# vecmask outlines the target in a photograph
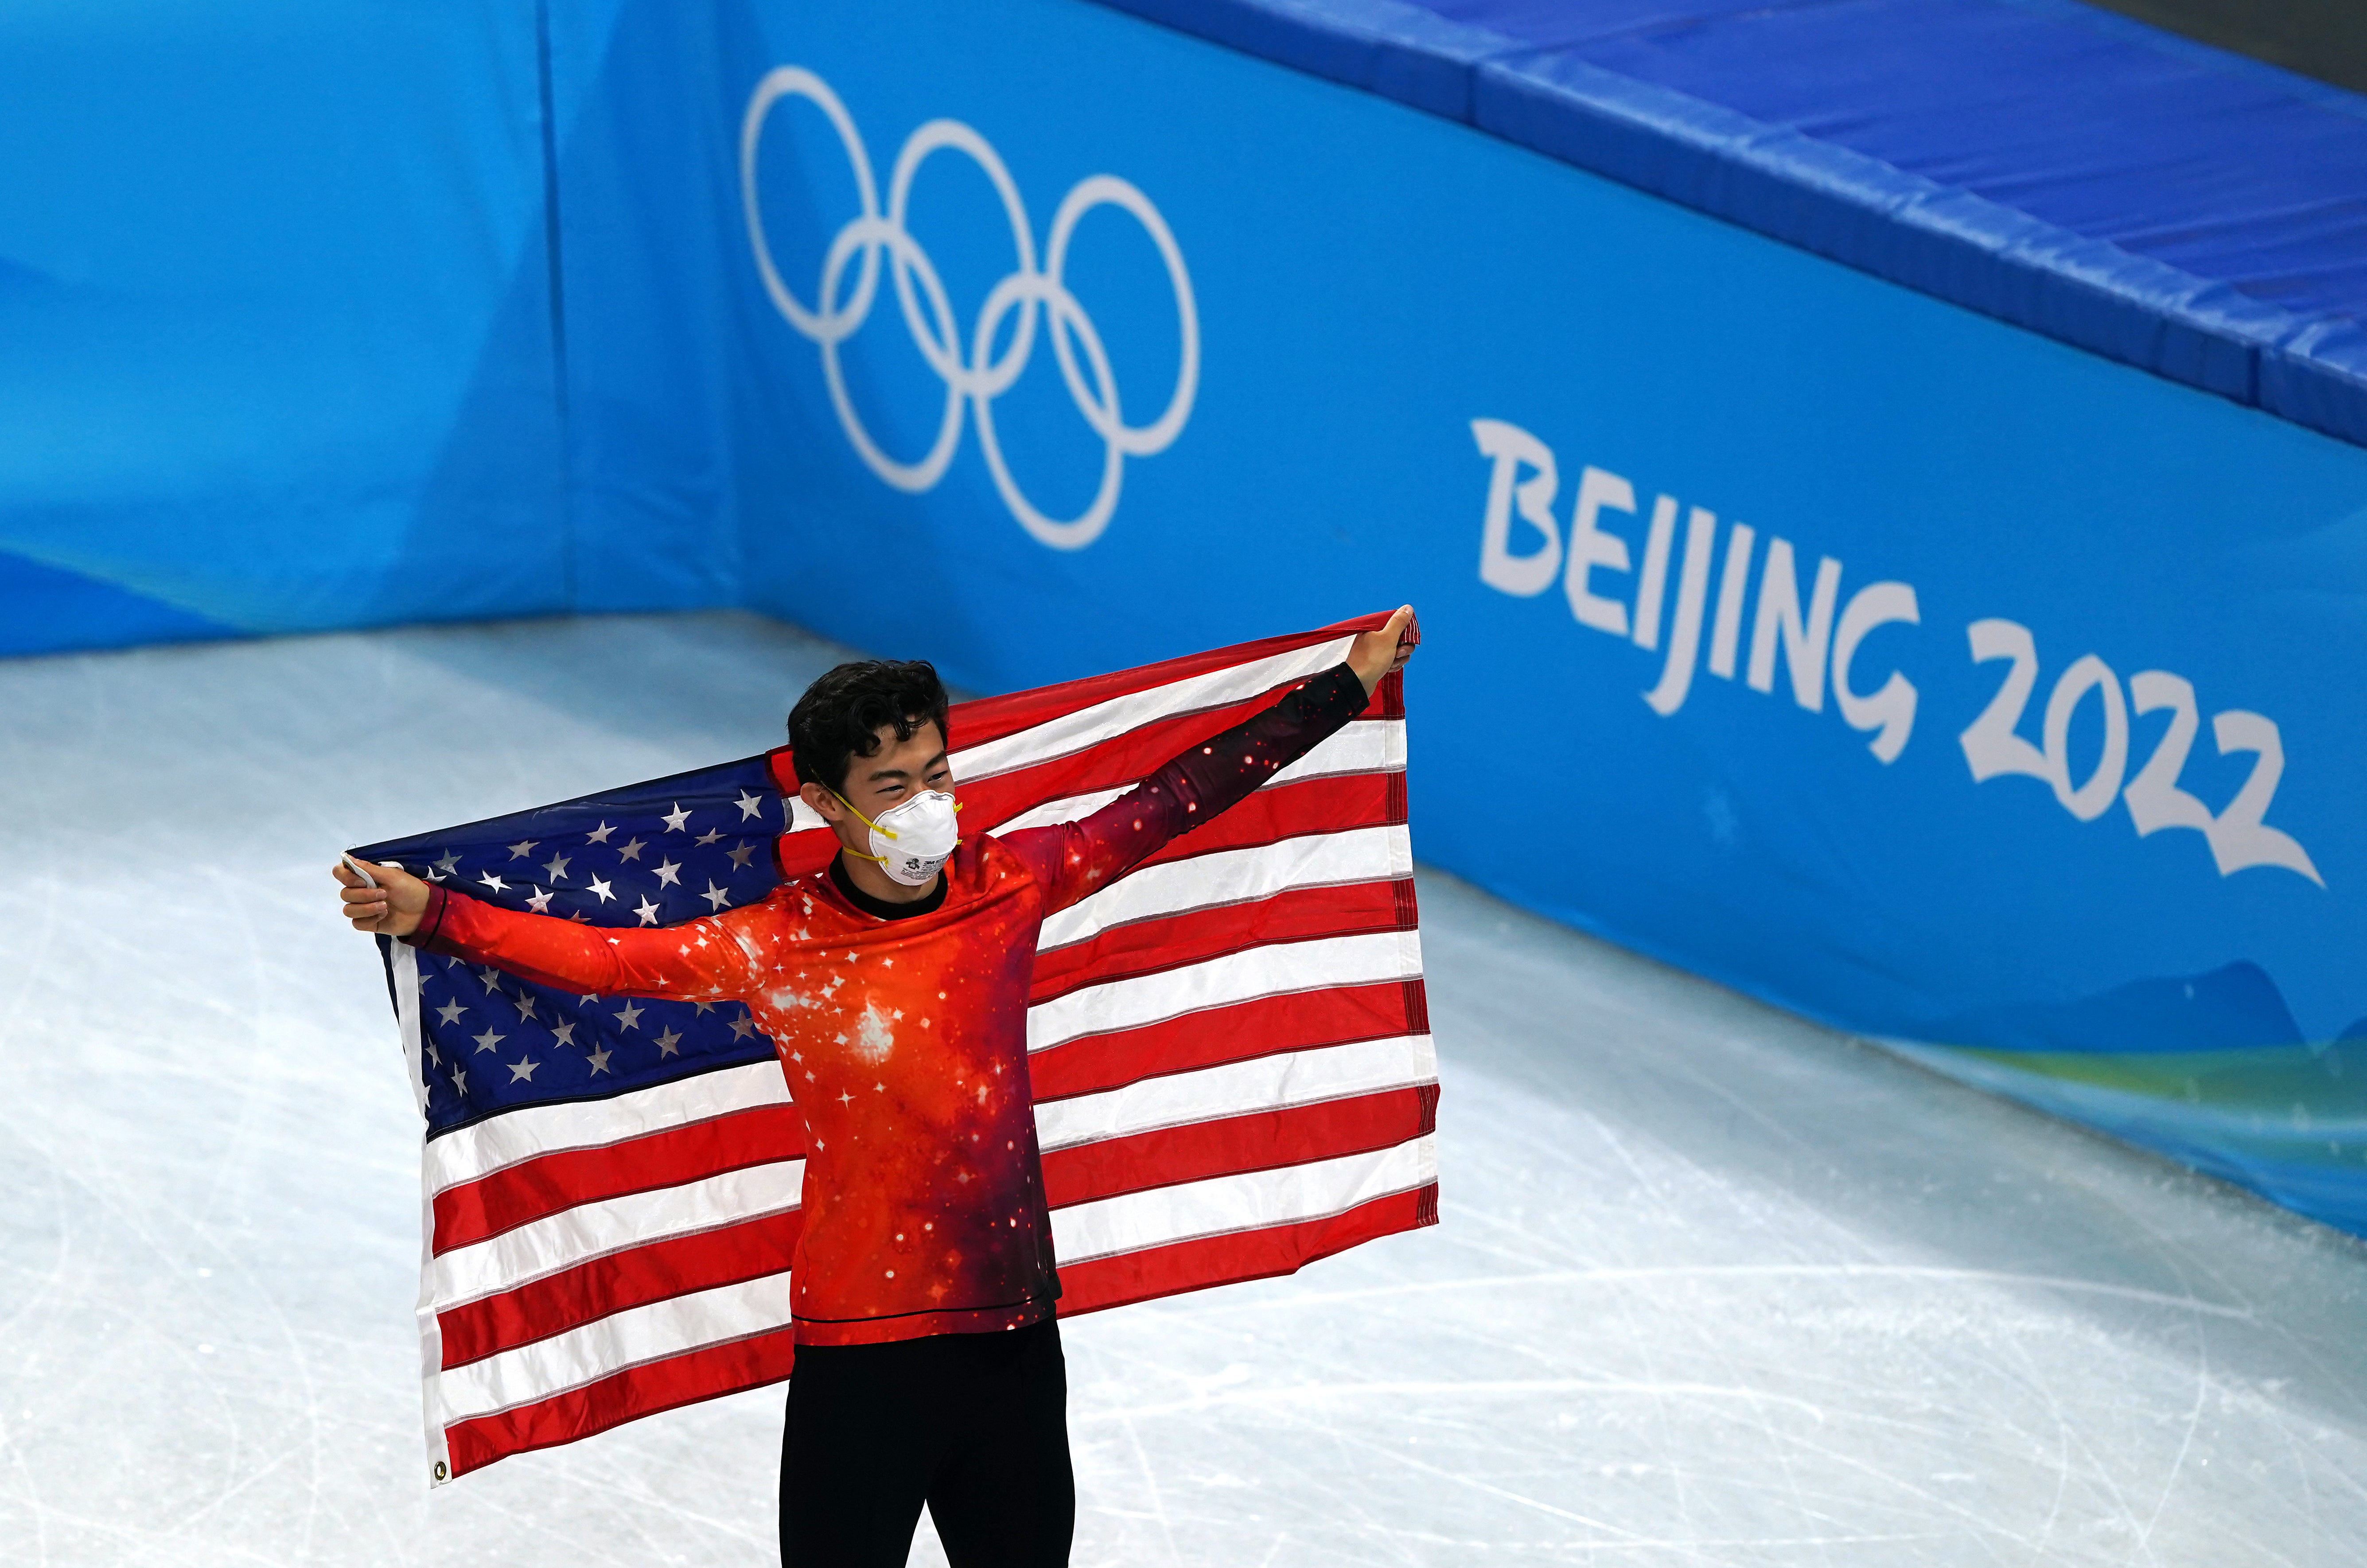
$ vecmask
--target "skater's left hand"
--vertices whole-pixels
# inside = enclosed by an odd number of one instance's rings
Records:
[[[1370,696],[1385,675],[1403,669],[1414,651],[1419,636],[1411,604],[1399,607],[1379,629],[1360,635],[1352,645],[1346,660]]]

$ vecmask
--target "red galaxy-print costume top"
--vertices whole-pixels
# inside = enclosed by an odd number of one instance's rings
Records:
[[[1022,1326],[1050,1315],[1058,1287],[1029,1089],[1025,1014],[1041,922],[1122,874],[1172,839],[1236,802],[1355,716],[1367,701],[1362,683],[1345,663],[1308,682],[1259,716],[1170,761],[1126,795],[1081,821],[963,840],[946,865],[944,903],[930,913],[887,920],[858,909],[822,872],[787,881],[759,902],[674,927],[620,931],[494,908],[438,886],[413,943],[554,986],[600,995],[743,1001],[776,1049],[809,1134],[801,1234],[792,1269],[798,1342],[846,1345]]]

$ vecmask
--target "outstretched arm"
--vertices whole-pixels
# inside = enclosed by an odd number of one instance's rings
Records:
[[[627,995],[696,999],[742,993],[755,937],[744,930],[755,907],[672,927],[621,931],[499,908],[421,880],[396,866],[361,863],[380,886],[371,888],[342,863],[334,867],[346,916],[357,931],[395,937],[429,951],[490,964],[540,984],[600,995]]]
[[[1356,716],[1386,674],[1402,668],[1412,652],[1410,606],[1405,606],[1377,630],[1358,637],[1342,663],[1308,681],[1251,718],[1179,754],[1119,798],[1080,821],[1011,834],[1002,842],[1030,862],[1049,894],[1050,908],[1066,908],[1123,874],[1166,843],[1239,802]]]

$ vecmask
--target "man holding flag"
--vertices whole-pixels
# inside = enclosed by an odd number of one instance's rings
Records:
[[[841,850],[822,872],[787,881],[760,901],[675,926],[612,930],[486,904],[387,864],[336,870],[355,928],[574,991],[701,1002],[742,1001],[774,1045],[808,1133],[803,1226],[791,1275],[798,1351],[791,1378],[781,1481],[783,1559],[792,1568],[902,1562],[923,1502],[957,1565],[1065,1563],[1075,1514],[1054,1302],[1059,1293],[1029,1084],[1025,1023],[1030,976],[1041,924],[1240,799],[1353,718],[1414,646],[1409,606],[1350,644],[1347,658],[1234,728],[1193,747],[1082,821],[963,836],[946,754],[946,695],[929,665],[872,661],[838,667],[810,687],[788,719],[799,796],[834,832]]]

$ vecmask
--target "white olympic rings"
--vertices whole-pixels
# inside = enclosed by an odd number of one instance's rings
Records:
[[[750,98],[740,139],[742,194],[754,258],[768,296],[790,326],[819,347],[830,396],[850,444],[879,479],[908,494],[924,492],[940,481],[958,446],[965,403],[974,410],[980,443],[997,490],[1017,521],[1039,542],[1065,550],[1082,547],[1104,531],[1117,505],[1125,457],[1153,456],[1172,444],[1189,416],[1196,389],[1199,355],[1198,322],[1191,284],[1180,249],[1159,210],[1136,186],[1111,175],[1092,175],[1070,188],[1054,215],[1040,271],[1029,219],[1012,176],[992,147],[970,126],[943,118],[914,130],[897,155],[883,218],[868,154],[847,110],[831,87],[810,69],[783,65],[767,73]],[[1180,319],[1181,355],[1174,388],[1163,413],[1149,425],[1128,425],[1101,336],[1063,280],[1069,248],[1080,220],[1102,205],[1132,214],[1156,246],[1167,271]],[[823,112],[839,138],[855,179],[860,212],[838,231],[826,251],[812,307],[800,301],[777,275],[764,230],[757,190],[757,155],[769,109],[785,97],[803,98]],[[1030,502],[1009,471],[995,431],[991,404],[1025,373],[1041,309],[1049,319],[1048,331],[1064,383],[1082,417],[1105,446],[1103,470],[1093,500],[1079,516],[1064,521],[1048,517]],[[967,356],[941,276],[904,224],[913,179],[925,158],[942,149],[964,153],[987,175],[1002,203],[1014,244],[1016,266],[990,290],[972,332]],[[881,253],[887,254],[902,317],[925,362],[946,385],[946,401],[933,444],[916,462],[900,461],[878,447],[855,410],[840,358],[839,346],[863,327],[877,296]],[[992,355],[998,333],[1014,310],[1018,319],[1000,356]],[[851,267],[854,285],[842,301]]]

